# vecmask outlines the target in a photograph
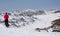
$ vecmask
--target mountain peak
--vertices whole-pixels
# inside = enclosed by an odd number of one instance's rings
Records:
[[[34,12],[36,11],[32,9],[28,9],[24,11],[26,11],[26,12],[30,11]]]

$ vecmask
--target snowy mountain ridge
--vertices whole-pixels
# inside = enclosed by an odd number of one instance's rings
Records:
[[[9,19],[10,24],[17,24],[17,25],[21,25],[21,24],[24,25],[24,24],[29,24],[29,23],[32,23],[35,22],[36,20],[39,20],[40,21],[40,19],[37,18],[37,17],[33,17],[37,15],[38,16],[38,15],[44,15],[45,16],[45,15],[56,14],[56,12],[59,12],[59,10],[32,10],[32,9],[22,10],[21,12],[20,10],[17,10],[12,13],[12,12],[8,13],[10,17]],[[2,16],[4,15],[4,13],[0,13],[1,18],[0,18],[1,20],[0,21],[2,20],[3,21],[2,19],[4,18]],[[2,19],[1,19],[2,18]]]
[[[2,20],[4,20],[2,16],[4,15],[4,13],[0,13],[0,36],[60,36],[60,33],[56,32],[52,32],[52,28],[48,30],[49,32],[44,31],[46,30],[41,30],[41,32],[36,31],[35,29],[38,28],[44,28],[48,27],[52,25],[51,22],[56,19],[59,19],[60,17],[60,15],[59,10],[47,11],[46,10],[42,11],[38,10],[40,11],[29,10],[31,9],[25,11],[21,11],[17,10],[19,11],[15,11],[12,13],[13,12],[9,13],[8,13],[10,18],[9,19],[9,24],[11,25],[10,28],[6,28],[4,25],[4,21]],[[57,12],[58,12],[58,13],[57,14]]]

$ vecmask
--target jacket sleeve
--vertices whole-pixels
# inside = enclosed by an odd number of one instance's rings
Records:
[[[9,19],[9,14],[8,17]]]

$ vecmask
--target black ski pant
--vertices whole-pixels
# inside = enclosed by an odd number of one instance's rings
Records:
[[[9,27],[8,20],[5,20],[5,26],[8,27]]]

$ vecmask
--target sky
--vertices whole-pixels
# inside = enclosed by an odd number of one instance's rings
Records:
[[[21,9],[44,9],[42,10],[47,9],[59,9],[60,7],[60,0],[0,0],[0,11],[9,11]]]

